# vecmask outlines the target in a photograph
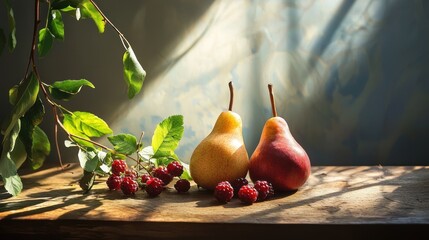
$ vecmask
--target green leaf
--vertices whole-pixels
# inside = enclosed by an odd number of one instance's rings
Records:
[[[84,112],[76,111],[77,112],[73,112],[73,120],[74,124],[80,132],[84,133],[86,136],[91,137],[100,137],[113,132],[105,121],[93,114],[88,112]]]
[[[9,35],[9,50],[12,51],[15,49],[17,43],[16,36],[16,24],[14,16],[14,12],[9,1],[10,0],[5,0],[8,17],[10,34]]]
[[[16,105],[17,100],[18,96],[18,87],[20,86],[16,85],[12,87],[9,91],[9,101],[11,105]]]
[[[39,86],[38,81],[34,74],[32,72],[19,86],[15,104],[10,115],[6,119],[5,124],[3,130],[5,136],[5,140],[10,132],[16,124],[20,117],[22,117],[33,105],[36,101],[39,90]]]
[[[10,153],[10,157],[14,163],[16,167],[16,169],[19,169],[23,163],[24,163],[27,158],[27,152],[23,143],[20,139],[21,138],[17,138],[16,140],[14,149]]]
[[[112,144],[117,152],[122,154],[129,155],[137,151],[137,140],[135,136],[130,134],[121,134],[117,135],[108,137],[108,139]]]
[[[24,116],[20,118],[21,122],[21,130],[19,136],[25,146],[25,149],[27,154],[27,158],[31,161],[33,169],[37,169],[42,166],[44,161],[50,152],[50,144],[48,138],[44,132],[37,126],[42,122],[45,112],[43,104],[40,98],[37,98],[36,102],[33,105],[25,114]]]
[[[96,153],[93,151],[84,151],[80,149],[79,148],[78,156],[81,167],[86,171],[91,172],[93,172],[96,168],[98,164],[99,160]]]
[[[99,32],[102,33],[104,32],[105,28],[105,22],[103,17],[89,0],[85,0],[81,2],[79,6],[80,8],[82,18],[92,18],[97,27]]]
[[[57,81],[52,84],[49,88],[49,90],[51,94],[55,99],[68,101],[66,100],[68,100],[75,95],[80,92],[82,86],[87,86],[91,88],[95,88],[95,86],[89,81],[85,79],[81,79],[79,80],[69,80]]]
[[[79,184],[82,190],[86,193],[92,189],[94,183],[95,177],[96,176],[94,172],[89,172],[84,170],[84,173],[82,177],[79,181]]]
[[[0,159],[0,174],[3,178],[4,186],[7,191],[14,196],[17,196],[21,191],[23,187],[21,179],[17,173],[17,169],[15,164],[11,157],[11,153],[15,147],[16,141],[20,131],[20,120],[18,119],[14,125],[10,133],[4,138],[3,143],[3,148]]]
[[[94,145],[88,141],[91,139],[88,137],[80,131],[79,131],[75,125],[75,123],[71,114],[64,114],[63,117],[63,125],[67,132],[82,138],[86,140],[79,139],[74,137],[72,137],[73,141],[81,146],[85,147],[94,148]]]
[[[143,85],[144,80],[146,75],[145,71],[139,62],[133,51],[131,47],[130,46],[126,52],[125,52],[123,56],[124,74],[124,78],[126,83],[128,87],[128,98],[131,99],[139,93]]]
[[[58,10],[52,10],[50,13],[50,15],[48,23],[48,27],[50,31],[55,38],[60,40],[64,40],[64,24],[62,18],[61,12]]]
[[[42,57],[46,55],[48,53],[52,46],[54,37],[48,28],[43,28],[39,30],[38,46],[37,44],[38,49],[38,53],[40,57]]]
[[[157,126],[155,130],[154,134],[152,138],[152,145],[154,153],[153,157],[157,158],[160,157],[169,157],[174,155],[174,151],[177,147],[183,135],[184,130],[183,121],[183,115],[174,115],[165,119],[159,124]]]
[[[33,170],[36,170],[40,168],[43,164],[45,160],[49,155],[51,150],[49,139],[45,133],[40,127],[36,126],[33,131],[32,136],[31,156],[28,158],[30,159]]]
[[[5,34],[2,28],[0,28],[0,55],[1,55],[3,51],[6,44],[6,39]]]
[[[29,120],[29,122],[33,125],[31,126],[36,126],[40,124],[43,120],[43,118],[45,114],[45,109],[42,101],[39,96],[31,108],[25,113],[24,117]]]
[[[183,171],[184,170],[181,176],[179,177],[182,179],[193,180],[190,174],[189,166],[190,165],[185,163],[181,161],[180,161],[183,167]]]

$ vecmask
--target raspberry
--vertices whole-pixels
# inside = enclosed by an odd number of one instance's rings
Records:
[[[184,179],[180,179],[175,183],[174,188],[180,193],[187,192],[190,188],[190,182],[188,180]]]
[[[165,185],[169,184],[172,181],[173,177],[168,171],[165,167],[161,166],[157,168],[153,171],[153,176],[158,178],[162,180],[164,184]]]
[[[258,192],[258,201],[262,201],[270,197],[274,194],[274,191],[272,185],[266,181],[259,180],[255,182],[254,187]]]
[[[167,165],[167,170],[171,175],[176,176],[178,177],[182,175],[183,171],[183,166],[177,161],[173,161]]]
[[[110,175],[106,182],[106,183],[110,190],[119,190],[121,188],[122,178],[122,177],[115,175]]]
[[[130,177],[134,180],[138,179],[137,178],[137,172],[135,170],[131,169],[126,169],[124,173],[125,178],[126,177]]]
[[[127,165],[125,161],[123,160],[117,159],[113,161],[112,166],[112,173],[115,175],[121,175],[121,173],[124,173],[127,168]]]
[[[246,186],[241,187],[238,193],[238,196],[240,200],[244,203],[248,204],[252,204],[257,200],[258,196],[258,192],[253,186],[249,185],[244,185]]]
[[[248,180],[245,178],[240,178],[236,179],[230,182],[232,186],[234,189],[234,193],[236,196],[241,187],[248,184]]]
[[[121,184],[121,188],[122,192],[126,195],[131,195],[135,194],[135,193],[138,189],[138,183],[130,177],[124,177]]]
[[[214,193],[215,198],[220,202],[223,203],[229,202],[232,198],[234,196],[234,192],[233,188],[229,182],[228,181],[224,181],[219,183],[218,184],[215,188]]]
[[[144,184],[151,178],[150,174],[146,173],[142,175],[141,178],[141,183]]]
[[[147,192],[150,197],[154,197],[159,195],[163,190],[164,188],[164,184],[162,180],[156,177],[154,177],[147,180],[146,185],[145,191]]]

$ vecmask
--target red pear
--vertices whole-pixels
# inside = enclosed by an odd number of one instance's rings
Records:
[[[272,88],[271,84],[268,85],[273,114],[272,118],[268,119],[264,126],[259,143],[252,155],[250,159],[249,170],[249,175],[253,182],[260,180],[265,180],[271,183],[276,191],[290,191],[295,190],[302,186],[307,180],[311,173],[311,165],[310,160],[306,152],[291,134],[288,124],[282,117],[277,116]]]

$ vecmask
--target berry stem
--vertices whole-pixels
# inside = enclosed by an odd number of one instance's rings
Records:
[[[228,110],[231,111],[232,111],[233,102],[234,94],[234,90],[232,81],[230,81],[228,85],[229,85],[230,94],[230,98]]]
[[[273,91],[273,87],[272,84],[268,84],[268,87],[270,99],[272,110],[273,117],[277,117],[277,113],[276,108],[274,97]]]

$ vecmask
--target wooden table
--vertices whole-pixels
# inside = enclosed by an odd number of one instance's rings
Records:
[[[411,239],[421,232],[427,236],[429,217],[429,166],[397,167],[367,166],[351,167],[330,166],[326,167],[313,167],[311,176],[305,185],[297,192],[277,194],[273,199],[251,205],[243,205],[237,198],[226,204],[218,204],[211,192],[197,189],[194,184],[188,194],[178,194],[171,186],[158,197],[149,198],[144,191],[138,191],[134,197],[126,197],[119,191],[109,191],[103,179],[98,179],[90,194],[83,194],[77,182],[82,170],[76,163],[63,170],[55,167],[22,175],[25,190],[17,197],[10,197],[2,187],[0,198],[0,239],[6,236],[36,237],[86,238],[90,239],[140,236],[154,238],[185,238],[192,239],[206,237],[218,239],[228,237],[258,237],[262,239],[274,234],[282,236],[286,239],[306,238],[313,236],[332,239],[352,239],[373,238],[383,239],[410,233]]]

